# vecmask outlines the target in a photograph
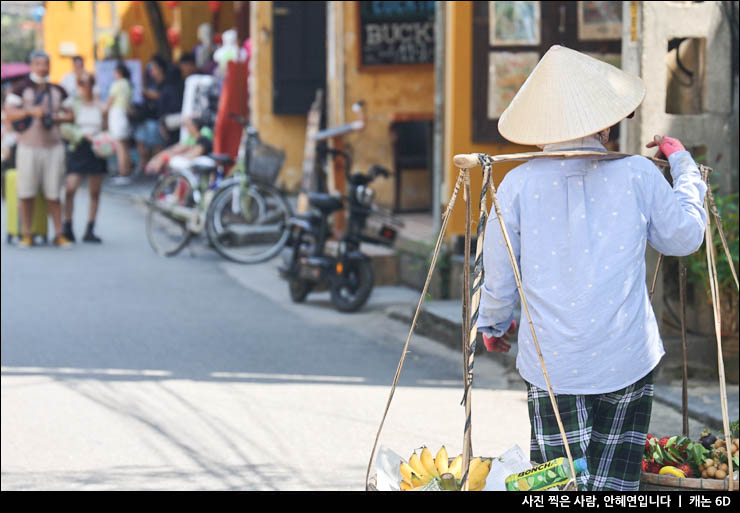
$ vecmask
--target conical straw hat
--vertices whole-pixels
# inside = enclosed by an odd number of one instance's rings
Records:
[[[591,135],[614,125],[632,113],[641,103],[645,94],[645,86],[641,79],[604,62],[573,50],[557,45],[549,49],[526,80],[499,119],[498,128],[502,136],[515,143],[530,145],[542,145],[566,141]]]

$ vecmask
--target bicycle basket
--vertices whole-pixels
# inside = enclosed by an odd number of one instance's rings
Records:
[[[284,151],[264,143],[260,142],[252,145],[250,153],[248,175],[257,182],[274,185],[284,161],[285,155]]]

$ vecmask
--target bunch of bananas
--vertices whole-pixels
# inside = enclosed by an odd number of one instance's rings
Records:
[[[463,458],[461,453],[450,462],[445,446],[441,446],[435,457],[427,447],[422,447],[420,455],[415,450],[407,462],[401,461],[400,468],[402,479],[400,486],[402,491],[407,491],[425,488],[433,480],[437,480],[440,489],[452,491],[461,489]],[[491,468],[491,460],[478,457],[471,459],[468,474],[469,491],[480,491],[485,487],[486,479]]]

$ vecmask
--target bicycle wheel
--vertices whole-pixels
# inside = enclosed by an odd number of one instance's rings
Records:
[[[193,195],[193,189],[189,181],[183,174],[174,173],[166,176],[156,185],[149,199],[146,226],[147,235],[150,245],[157,254],[164,256],[173,256],[183,249],[188,243],[192,235],[187,226],[196,211],[196,207]]]
[[[257,263],[265,261],[277,255],[285,245],[289,236],[288,223],[291,213],[290,206],[278,191],[271,186],[252,184],[245,189],[238,182],[219,190],[212,200],[208,210],[206,225],[207,234],[215,249],[226,258],[239,263]]]

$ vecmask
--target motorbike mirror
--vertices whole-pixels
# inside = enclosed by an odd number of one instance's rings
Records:
[[[381,166],[377,165],[373,165],[370,169],[370,172],[372,176],[382,176],[386,178],[390,177],[390,172],[386,169]]]

